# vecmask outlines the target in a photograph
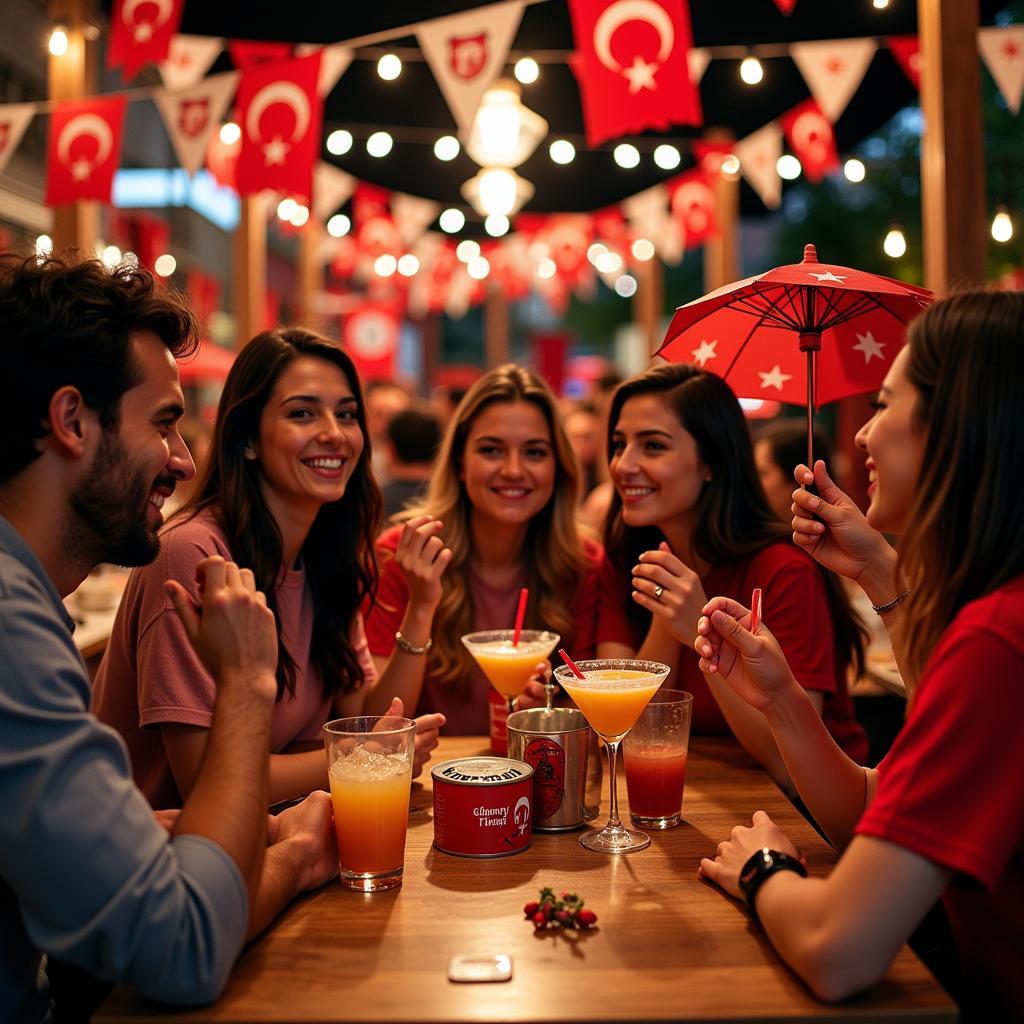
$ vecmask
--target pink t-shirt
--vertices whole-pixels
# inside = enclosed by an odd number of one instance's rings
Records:
[[[489,730],[488,697],[492,687],[466,651],[465,660],[474,666],[469,684],[452,682],[439,677],[428,665],[415,715],[441,711],[447,719],[443,732],[447,735],[486,735]],[[409,600],[409,591],[403,573],[393,558],[402,530],[402,525],[384,531],[377,543],[380,560],[380,574],[376,604],[371,608],[364,607],[367,640],[372,654],[389,658],[395,645],[395,632],[399,628]],[[562,637],[564,646],[570,644],[574,657],[581,659],[592,657],[596,646],[597,604],[597,579],[602,553],[600,545],[584,541],[586,564],[576,595],[569,605],[577,631],[572,639]],[[496,589],[489,586],[471,571],[467,574],[468,596],[473,608],[473,630],[508,628],[515,620],[520,590],[526,583],[526,569],[506,588]]]
[[[217,686],[193,649],[164,589],[164,580],[175,579],[199,602],[195,573],[197,562],[211,554],[233,559],[227,540],[208,511],[180,525],[175,525],[162,535],[160,551],[153,564],[133,571],[119,609],[107,649],[95,681],[92,710],[100,720],[120,731],[128,745],[135,781],[155,808],[178,807],[182,802],[157,727],[165,722],[210,727]],[[284,694],[274,707],[270,750],[278,753],[293,742],[320,740],[322,724],[331,717],[331,701],[324,696],[320,673],[309,659],[314,610],[303,568],[286,571],[276,593],[282,640],[296,664],[295,695]],[[351,638],[363,673],[363,685],[372,685],[377,677],[364,634],[361,615],[357,617]]]

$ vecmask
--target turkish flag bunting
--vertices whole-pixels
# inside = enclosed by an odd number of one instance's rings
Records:
[[[317,90],[321,56],[317,54],[285,63],[257,67],[243,72],[237,98],[239,121],[242,128],[242,143],[236,171],[237,190],[241,196],[269,188],[308,200],[312,194],[313,167],[320,153],[321,137],[322,101]]]
[[[0,173],[2,173],[24,134],[35,113],[35,104],[31,103],[23,104],[8,104],[0,106]]]
[[[595,146],[608,139],[649,129],[665,130],[674,124],[700,125],[703,121],[699,93],[689,77],[688,58],[692,37],[687,0],[647,0],[642,4],[627,0],[569,0],[577,53],[569,59],[580,85],[588,146]]]
[[[343,346],[353,360],[362,380],[368,380],[391,377],[394,373],[400,332],[400,316],[392,303],[367,301],[356,307],[345,317],[342,332]]]
[[[291,43],[236,40],[231,40],[228,44],[228,53],[235,67],[244,71],[263,66],[287,62],[291,58],[292,52]]]
[[[813,98],[808,98],[778,119],[795,154],[800,161],[807,179],[815,183],[821,180],[825,174],[840,166],[832,127]]]
[[[122,67],[125,79],[130,81],[147,62],[159,63],[167,58],[173,38],[179,30],[185,0],[115,0],[112,17],[110,41],[107,52],[107,66],[111,68]]]
[[[728,156],[733,154],[734,142],[722,140],[705,141],[701,140],[694,140],[691,145],[694,156],[702,169],[707,176],[712,178],[720,174],[723,161]]]
[[[706,240],[717,236],[719,232],[717,217],[717,200],[708,178],[701,169],[695,168],[668,181],[670,210],[684,231],[684,247],[688,249],[701,245]]]
[[[85,199],[110,200],[114,174],[119,165],[123,123],[127,100],[124,96],[106,98],[91,98],[58,102],[50,117],[45,204],[53,206]]]
[[[920,91],[921,73],[921,60],[919,39],[916,35],[887,37],[886,43],[897,63],[916,88]]]
[[[1024,92],[1024,25],[1015,25],[986,27],[979,29],[977,41],[981,55],[1011,113],[1015,115],[1019,113]]]
[[[775,4],[783,14],[787,16],[791,14],[796,4],[797,0],[774,0]]]

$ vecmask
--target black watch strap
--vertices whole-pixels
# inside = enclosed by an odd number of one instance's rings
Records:
[[[755,852],[745,864],[739,876],[738,887],[752,916],[757,920],[755,901],[756,894],[765,881],[775,873],[782,870],[793,871],[803,877],[807,877],[806,867],[797,859],[783,852],[770,849],[766,847]]]

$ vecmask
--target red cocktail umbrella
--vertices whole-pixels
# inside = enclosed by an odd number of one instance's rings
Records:
[[[813,465],[813,412],[821,404],[877,388],[903,343],[905,325],[933,301],[931,291],[888,278],[840,266],[818,263],[814,245],[807,244],[802,263],[780,267],[724,287],[678,308],[657,354],[669,360],[693,362],[725,378],[740,397],[761,397],[807,405],[808,465]]]

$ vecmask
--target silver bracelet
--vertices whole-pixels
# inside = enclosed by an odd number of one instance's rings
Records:
[[[432,645],[432,639],[428,638],[423,646],[416,645],[404,638],[400,631],[396,631],[395,636],[396,644],[399,650],[407,654],[422,655],[427,653],[430,649]]]
[[[899,606],[910,594],[909,585],[903,592],[889,602],[879,605],[872,604],[872,608],[877,614],[881,615],[890,611]]]

